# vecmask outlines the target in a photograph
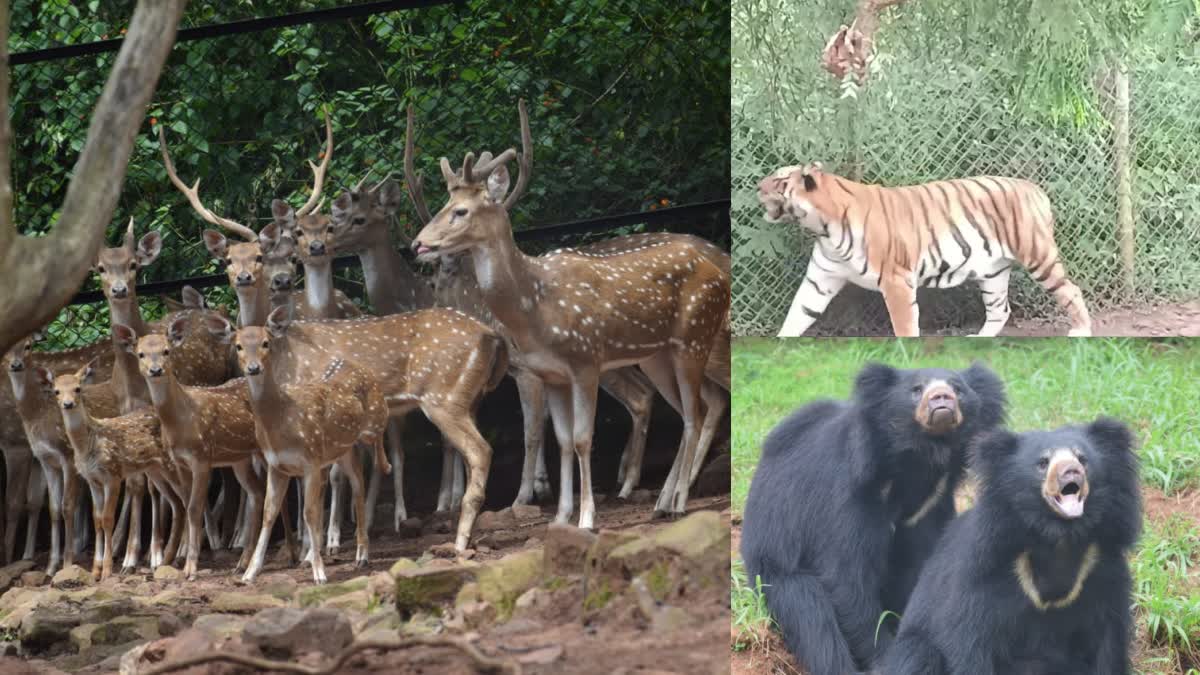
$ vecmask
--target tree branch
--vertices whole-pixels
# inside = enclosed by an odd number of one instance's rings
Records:
[[[431,636],[420,636],[391,641],[364,641],[354,643],[343,650],[331,663],[321,667],[313,667],[229,652],[211,651],[177,661],[158,665],[144,671],[139,675],[162,675],[206,663],[223,661],[253,668],[260,671],[296,673],[302,675],[330,675],[340,671],[341,667],[355,654],[370,649],[385,651],[422,646],[455,648],[464,653],[472,662],[477,672],[520,675],[522,670],[519,664],[510,660],[492,658],[485,655],[468,642],[455,638]]]
[[[50,320],[69,301],[87,275],[117,203],[136,136],[173,42],[187,0],[139,0],[110,74],[91,120],[84,148],[74,168],[58,221],[48,236],[39,238],[11,236],[5,242],[4,227],[0,227],[0,315],[0,352],[6,351],[18,340]],[[0,193],[12,195],[7,162],[3,162],[6,168],[0,178]],[[0,0],[5,28],[8,22],[8,0]],[[5,82],[8,71],[6,58],[3,66]]]
[[[8,48],[10,24],[9,5],[8,0],[0,0],[0,254],[7,250],[15,234],[12,209],[11,165],[11,151],[12,135],[9,108],[10,77]]]
[[[867,73],[867,62],[873,50],[873,37],[878,28],[879,14],[885,9],[902,4],[908,0],[859,0],[854,22],[848,26],[843,24],[826,44],[822,54],[822,66],[840,81],[849,72],[854,74],[859,84],[865,84]]]

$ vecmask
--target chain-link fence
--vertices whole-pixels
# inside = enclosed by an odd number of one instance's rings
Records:
[[[1120,66],[1100,67],[1084,86],[1091,94],[1079,109],[1055,116],[1038,113],[1016,94],[1018,75],[991,48],[975,48],[969,35],[939,34],[909,17],[883,22],[868,84],[862,90],[839,82],[821,67],[820,57],[826,41],[853,10],[854,3],[785,3],[785,7],[743,0],[734,3],[732,161],[734,277],[733,327],[738,334],[776,334],[804,275],[812,240],[795,226],[766,223],[756,197],[757,182],[780,166],[822,161],[827,171],[889,186],[980,175],[1005,175],[1033,180],[1049,193],[1056,215],[1056,237],[1069,276],[1079,285],[1093,314],[1120,307],[1196,300],[1200,290],[1200,126],[1200,53],[1191,47],[1168,59],[1146,56],[1132,48]],[[815,334],[891,334],[881,295],[847,287],[812,329]],[[979,293],[972,287],[920,293],[922,331],[976,332],[984,319]],[[1013,317],[1066,321],[1053,299],[1023,272],[1012,277]],[[1121,151],[1130,168],[1132,217],[1123,240],[1117,174]],[[1129,149],[1123,151],[1119,120],[1125,98],[1119,78],[1122,65],[1128,76]],[[1131,243],[1132,257],[1122,255],[1122,243]]]
[[[711,203],[709,210],[680,210],[691,221],[670,228],[697,232],[728,247],[728,145],[729,111],[717,102],[728,100],[728,9],[714,3],[567,0],[553,3],[397,1],[347,5],[331,0],[206,1],[189,2],[179,35],[138,138],[108,240],[114,246],[132,216],[138,237],[153,228],[163,235],[163,254],[142,275],[141,284],[220,273],[200,238],[205,224],[167,180],[157,144],[157,126],[164,126],[178,174],[188,184],[199,178],[201,199],[212,211],[258,229],[270,221],[270,201],[278,196],[298,207],[308,196],[312,179],[308,164],[323,148],[322,106],[327,106],[333,121],[335,149],[324,194],[328,203],[369,172],[373,183],[389,175],[402,180],[405,109],[411,102],[417,110],[417,164],[431,208],[439,207],[445,193],[437,160],[445,154],[456,166],[466,152],[519,146],[517,100],[527,99],[534,142],[534,172],[528,191],[512,215],[516,230],[640,211],[648,216],[595,226],[610,235],[641,230],[658,215],[689,205]],[[53,221],[95,105],[133,3],[16,1],[13,9],[12,60],[16,220],[25,233],[45,232]],[[108,333],[104,303],[76,304],[50,328],[50,347],[71,346]],[[579,242],[579,227],[523,246],[528,252]],[[336,283],[356,298],[362,298],[361,273],[355,264],[341,269]],[[407,202],[395,227],[396,242],[413,237],[420,224]],[[237,306],[221,279],[208,279],[210,301]],[[142,308],[149,320],[161,313],[162,303],[151,300]],[[178,298],[176,285],[162,287]]]

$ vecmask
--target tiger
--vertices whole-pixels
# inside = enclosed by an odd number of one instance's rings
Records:
[[[1091,320],[1079,288],[1068,279],[1053,236],[1054,220],[1048,195],[1037,185],[1027,180],[990,176],[939,181],[902,188],[859,183],[825,171],[818,162],[802,166],[784,166],[759,182],[758,195],[768,222],[799,223],[817,237],[805,274],[778,335],[782,337],[800,336],[818,319],[847,281],[866,289],[881,291],[896,336],[919,336],[917,287],[950,288],[969,280],[977,281],[985,306],[987,318],[977,336],[995,337],[1009,320],[1008,284],[1012,268],[1018,261],[1063,307],[1071,320],[1070,336],[1090,336]]]

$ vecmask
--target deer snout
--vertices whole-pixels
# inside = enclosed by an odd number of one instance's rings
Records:
[[[237,273],[235,280],[237,286],[246,286],[253,285],[254,281],[253,276],[249,272],[244,271]]]
[[[62,402],[62,408],[66,410],[71,410],[76,406],[75,401],[71,400],[67,400]]]
[[[326,247],[323,241],[315,240],[310,242],[308,247],[310,255],[319,256],[324,255],[326,251]]]
[[[262,370],[261,364],[257,363],[251,363],[246,366],[245,370],[247,375],[255,376],[261,374]]]
[[[158,365],[154,365],[147,368],[148,374],[152,377],[158,377],[163,375],[164,371],[163,367]]]
[[[273,276],[271,282],[272,290],[281,291],[290,290],[292,286],[292,280],[290,275],[285,273],[281,273]]]
[[[128,294],[128,287],[123,283],[116,283],[111,288],[111,293],[114,298],[125,298]]]
[[[10,362],[9,367],[10,371],[15,372],[19,372],[23,371],[23,363],[15,360]]]

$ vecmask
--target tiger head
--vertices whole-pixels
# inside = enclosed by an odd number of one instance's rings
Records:
[[[822,188],[826,176],[819,161],[803,166],[786,166],[778,169],[759,183],[758,197],[765,210],[764,219],[771,223],[784,222],[796,223],[816,231],[820,231],[828,217],[822,217],[822,213],[833,213],[832,206]]]

